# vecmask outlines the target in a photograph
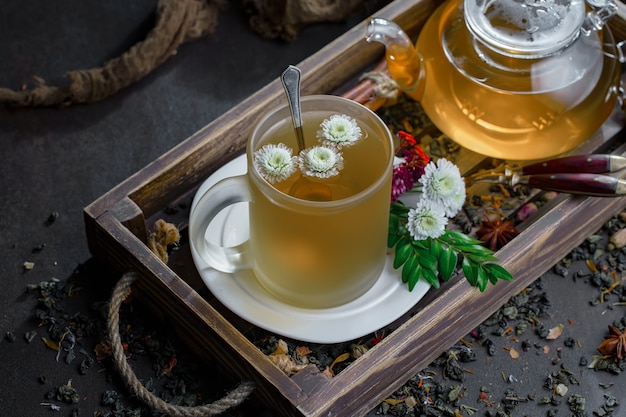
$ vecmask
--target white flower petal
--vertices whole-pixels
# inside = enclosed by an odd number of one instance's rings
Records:
[[[316,146],[304,150],[300,153],[299,160],[299,165],[303,175],[312,177],[327,178],[337,175],[343,167],[343,158],[341,154],[333,149],[325,146]]]
[[[253,153],[253,165],[257,170],[267,181],[271,183],[283,181],[293,174],[296,169],[296,163],[297,157],[292,156],[292,150],[285,145],[281,143],[277,145],[268,144]]]
[[[408,218],[407,227],[411,236],[416,240],[423,240],[429,238],[436,238],[440,236],[444,233],[448,220],[443,210],[437,204],[430,200],[424,198],[417,202],[416,207],[410,210],[408,214]]]
[[[317,138],[322,141],[322,143],[328,146],[335,146],[339,149],[344,146],[349,146],[353,144],[362,137],[362,132],[355,119],[345,115],[334,114],[329,119],[325,119],[321,124],[321,129],[317,133]]]
[[[465,186],[464,181],[457,166],[446,159],[442,158],[435,163],[431,161],[425,168],[424,173],[419,181],[422,185],[423,192],[426,198],[440,205],[444,211],[449,217],[453,217],[462,206],[465,198]]]
[[[464,182],[457,190],[453,196],[449,199],[447,201],[445,208],[446,215],[451,218],[455,216],[462,208],[465,202],[466,196],[466,191]]]

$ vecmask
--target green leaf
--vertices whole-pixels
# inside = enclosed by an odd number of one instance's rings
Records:
[[[427,269],[423,268],[421,272],[422,272],[422,278],[434,288],[437,289],[440,287],[440,283],[437,275],[434,271]]]
[[[412,291],[419,280],[422,276],[423,269],[422,268],[417,261],[417,257],[412,257],[404,266],[402,272],[402,276],[403,282],[407,282],[409,291]]]
[[[410,256],[404,265],[401,272],[402,278],[403,283],[409,283],[411,276],[415,270],[419,268],[421,270],[418,260],[417,256]]]
[[[438,263],[439,267],[440,278],[445,281],[449,280],[454,272],[458,261],[458,256],[456,252],[449,247],[443,247],[442,245],[442,250],[440,254]]]
[[[465,258],[469,258],[472,262],[478,263],[493,262],[497,261],[499,259],[491,255],[486,255],[470,253],[465,253],[463,254]]]
[[[425,252],[420,252],[419,256],[418,257],[419,262],[424,268],[429,269],[433,271],[437,271],[438,270],[437,265],[438,259],[428,252],[423,251]]]
[[[498,280],[502,280],[511,281],[514,279],[513,275],[508,272],[505,268],[497,264],[493,263],[489,263],[484,265],[485,270],[490,275],[490,280],[494,285]]]
[[[396,269],[403,265],[409,258],[413,253],[413,248],[410,242],[400,241],[396,248],[393,266]]]
[[[402,222],[399,216],[395,214],[391,213],[389,217],[389,229],[390,231],[395,232],[401,229]]]
[[[468,282],[473,286],[477,286],[478,274],[478,266],[473,262],[467,258],[464,258],[462,262],[462,269]]]
[[[476,285],[482,293],[486,288],[489,281],[488,275],[483,266],[481,265],[477,265],[477,281]]]
[[[410,208],[403,203],[401,202],[392,202],[390,206],[390,212],[395,215],[399,215],[403,217],[407,217],[409,210],[410,212]]]
[[[411,243],[416,250],[424,251],[428,252],[430,249],[430,245],[429,243],[430,239],[426,239],[428,240],[411,240]]]
[[[480,245],[480,241],[477,240],[469,236],[462,233],[450,230],[446,230],[443,235],[438,238],[454,246],[465,245]]]
[[[396,215],[391,214],[389,219],[388,240],[387,244],[390,249],[397,244],[407,233],[406,229],[403,225],[402,219]]]
[[[480,244],[458,244],[453,246],[458,250],[465,253],[469,253],[477,255],[492,255],[494,252],[488,248],[485,247]]]
[[[441,255],[443,248],[441,244],[438,240],[434,239],[430,239],[430,254],[434,256],[435,258],[439,259]]]

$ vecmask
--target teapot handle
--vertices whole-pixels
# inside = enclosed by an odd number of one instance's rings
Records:
[[[385,55],[389,73],[400,89],[417,101],[421,100],[423,89],[424,72],[421,66],[421,60],[411,40],[405,32],[395,23],[383,18],[374,17],[369,20],[366,29],[366,34],[365,38],[367,42],[378,42],[383,44],[386,49]]]

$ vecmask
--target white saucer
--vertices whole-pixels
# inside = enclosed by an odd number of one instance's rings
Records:
[[[212,268],[199,256],[193,244],[190,240],[191,251],[195,265],[203,281],[216,298],[228,308],[242,318],[259,327],[279,335],[302,341],[316,343],[338,343],[353,340],[381,329],[401,316],[417,303],[431,287],[426,283],[420,280],[411,293],[401,281],[400,271],[393,269],[393,257],[389,255],[384,269],[379,279],[369,291],[354,301],[338,307],[326,309],[307,309],[295,307],[275,299],[258,284],[252,273],[246,271],[230,274],[220,272]],[[233,246],[248,239],[248,204],[240,203],[225,209],[212,223],[206,235],[226,246]],[[246,165],[245,154],[221,167],[201,185],[192,203],[192,211],[201,195],[212,185],[223,178],[246,173]]]

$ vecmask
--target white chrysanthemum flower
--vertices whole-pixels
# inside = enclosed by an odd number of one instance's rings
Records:
[[[436,238],[440,236],[444,233],[448,220],[442,208],[434,202],[430,200],[422,198],[417,204],[415,208],[411,209],[408,214],[408,218],[407,227],[411,236],[416,240],[423,240],[429,238]]]
[[[448,217],[453,217],[462,206],[465,198],[465,186],[464,181],[457,166],[446,159],[442,158],[436,162],[431,162],[425,167],[424,174],[420,177],[419,181],[422,185],[422,189],[425,197],[426,198],[441,206],[441,207]]]
[[[299,159],[299,165],[303,175],[312,177],[327,178],[337,175],[342,168],[343,170],[343,157],[340,153],[333,149],[325,146],[317,146],[303,150],[300,154]]]
[[[336,146],[339,150],[344,146],[351,146],[362,137],[362,132],[360,128],[357,124],[356,120],[346,115],[333,114],[329,119],[325,119],[321,124],[321,129],[317,133],[317,138],[322,141],[323,144],[330,146]]]
[[[253,164],[257,171],[270,183],[279,182],[285,180],[295,172],[297,157],[292,156],[292,150],[282,143],[277,144],[279,145],[268,144],[254,152],[253,160]]]
[[[461,181],[461,184],[452,198],[448,200],[448,204],[445,208],[445,212],[447,216],[451,218],[455,216],[462,208],[465,202],[466,196],[466,190],[465,185],[463,181]]]

